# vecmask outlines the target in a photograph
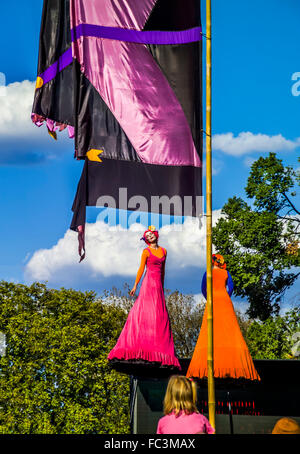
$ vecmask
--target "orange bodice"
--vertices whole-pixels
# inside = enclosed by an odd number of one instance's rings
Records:
[[[150,254],[150,253],[147,247],[143,251],[141,259],[140,266],[138,270],[135,282],[135,285],[139,285],[138,284],[140,280],[143,275],[147,261],[148,258]],[[156,249],[151,248],[151,250],[152,254],[159,258],[163,258],[165,252],[165,256],[167,253],[166,249],[159,247],[160,248]],[[164,269],[163,271],[163,276],[164,274]]]

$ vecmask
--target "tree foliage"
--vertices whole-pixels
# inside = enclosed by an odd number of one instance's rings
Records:
[[[300,214],[291,199],[296,196],[296,192],[289,192],[294,188],[297,177],[297,172],[290,166],[284,166],[281,160],[277,158],[275,153],[270,153],[267,158],[260,157],[257,161],[254,162],[251,168],[251,172],[245,189],[248,197],[254,200],[254,204],[259,211],[264,211],[273,212],[282,217],[286,217],[291,214]],[[299,222],[297,218],[294,219]]]
[[[107,362],[107,355],[114,346],[136,297],[129,297],[129,287],[125,283],[125,292],[114,288],[110,291],[105,291],[103,297],[96,297],[94,292],[83,292],[61,288],[60,290],[48,289],[45,284],[34,283],[30,286],[0,281],[0,333],[5,336],[5,348],[1,348],[0,369],[0,433],[27,434],[47,433],[52,434],[129,433],[129,378],[110,369]],[[195,302],[192,296],[166,290],[166,298],[176,350],[179,357],[190,357],[199,334],[204,306]]]
[[[193,295],[183,294],[178,291],[173,292],[167,291],[166,294],[166,302],[173,334],[175,348],[177,355],[181,358],[188,358],[192,356],[200,331],[205,305],[204,299],[202,302],[196,302]]]
[[[222,209],[223,216],[213,229],[213,242],[217,250],[224,256],[235,284],[234,292],[237,296],[246,297],[249,303],[248,315],[253,318],[259,317],[263,321],[273,314],[279,314],[281,301],[285,292],[296,280],[300,274],[291,270],[300,265],[299,242],[299,213],[291,199],[295,196],[295,192],[288,193],[296,186],[297,174],[292,168],[283,166],[281,160],[277,159],[273,152],[266,158],[259,158],[252,166],[246,189],[247,196],[254,199],[253,208],[240,197],[233,197],[229,199]]]
[[[290,359],[299,357],[293,352],[293,348],[296,343],[297,335],[300,334],[300,308],[299,306],[292,309],[282,316],[276,316],[270,317],[266,320],[264,322],[254,321],[250,324],[246,334],[246,338],[249,349],[252,356],[257,359]]]
[[[126,317],[125,312],[117,308],[108,307],[91,292],[84,292],[64,289],[57,290],[49,289],[43,284],[35,283],[29,286],[0,281],[0,331],[5,334],[6,343],[5,354],[0,360],[0,433],[29,434],[43,433],[60,434],[128,433],[129,409],[129,377],[117,373],[109,369],[107,361],[108,353],[114,345]]]
[[[129,286],[125,285],[125,293],[115,288],[100,298],[93,292],[81,292],[70,289],[53,290],[38,282],[28,286],[0,281],[0,288],[0,434],[94,434],[99,433],[120,434],[129,432],[129,378],[110,369],[107,360],[108,353],[115,344],[134,301],[128,294]],[[253,358],[274,359],[291,358],[300,333],[300,317],[299,306],[282,316],[270,317],[263,322],[251,320],[237,312],[239,323]],[[191,295],[166,290],[166,300],[178,357],[191,357],[199,334],[204,308],[203,302],[196,303]],[[5,337],[5,349],[1,344]]]

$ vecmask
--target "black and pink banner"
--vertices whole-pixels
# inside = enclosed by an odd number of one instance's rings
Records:
[[[68,127],[70,137],[75,137],[75,157],[86,160],[73,205],[74,216],[70,228],[84,235],[85,207],[97,205],[98,198],[110,195],[114,200],[114,207],[119,208],[118,187],[126,188],[129,197],[142,196],[149,202],[148,210],[167,214],[197,216],[196,198],[202,196],[202,54],[200,0],[45,0],[41,29],[37,85],[32,114],[33,121],[40,127],[45,122],[50,132],[54,133]],[[182,213],[178,207],[163,204],[156,208],[151,205],[151,196],[192,198],[188,208]]]

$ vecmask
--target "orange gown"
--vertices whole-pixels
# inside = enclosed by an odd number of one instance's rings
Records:
[[[228,275],[226,269],[216,268],[212,268],[213,288],[213,330],[214,376],[221,378],[243,378],[253,380],[261,380],[256,370],[248,348],[241,332],[231,299],[226,290],[226,283]],[[187,373],[187,377],[191,377],[200,378],[207,377],[207,308],[206,306],[203,318],[201,329]]]

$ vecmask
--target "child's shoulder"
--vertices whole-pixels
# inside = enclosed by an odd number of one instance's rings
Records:
[[[160,420],[167,420],[171,418],[173,415],[173,417],[175,416],[174,412],[172,412],[170,413],[165,415],[160,418]]]
[[[159,421],[163,423],[172,420],[170,419],[175,419],[176,417],[175,413],[173,412],[170,413],[165,415],[160,418]]]
[[[173,411],[170,413],[162,417],[161,419],[168,419],[173,418],[177,419],[181,417],[200,417],[200,418],[204,416],[200,413],[199,412],[187,413],[184,411],[182,410],[177,413],[176,413]]]
[[[202,413],[198,412],[194,412],[190,414],[190,416],[196,419],[206,419],[206,418]]]
[[[202,422],[206,420],[207,418],[202,414],[198,412],[187,413],[185,412],[180,412],[180,414],[178,416],[189,419],[191,421],[202,421]]]

